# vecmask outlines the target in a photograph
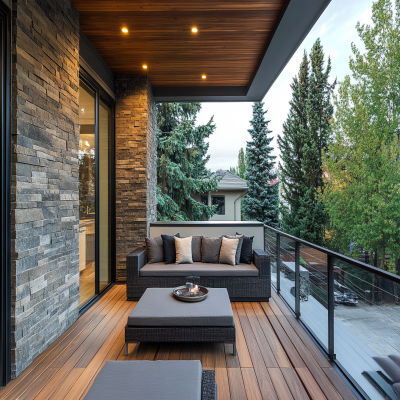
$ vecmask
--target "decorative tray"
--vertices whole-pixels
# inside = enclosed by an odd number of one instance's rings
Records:
[[[173,290],[173,296],[177,299],[181,301],[190,302],[197,302],[202,301],[206,299],[208,294],[208,289],[202,286],[198,286],[198,294],[188,293],[185,285],[174,289]]]

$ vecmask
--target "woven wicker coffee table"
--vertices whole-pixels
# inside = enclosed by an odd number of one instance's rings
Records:
[[[236,332],[233,314],[227,290],[223,288],[209,288],[208,298],[203,301],[194,303],[181,302],[172,296],[172,288],[148,288],[143,295],[129,317],[125,330],[125,355],[128,351],[128,343],[149,342],[221,342],[233,344],[233,354],[236,355]]]

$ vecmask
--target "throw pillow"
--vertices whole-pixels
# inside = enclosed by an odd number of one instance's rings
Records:
[[[241,251],[240,262],[241,263],[251,264],[252,258],[252,245],[254,237],[254,236],[248,237],[250,236],[244,236],[243,239],[243,243]],[[236,235],[241,235],[240,233],[236,233]]]
[[[400,355],[394,354],[387,356],[398,365],[400,369]]]
[[[217,237],[211,238],[202,236],[202,262],[205,263],[219,263],[219,258],[222,240],[222,237]]]
[[[176,264],[187,263],[191,264],[193,263],[192,254],[192,237],[182,238],[175,237],[174,240],[175,240],[176,256]]]
[[[220,263],[228,264],[234,266],[235,264],[236,253],[239,241],[239,238],[230,239],[223,236],[222,241],[220,253]]]
[[[202,237],[200,236],[192,236],[192,254],[193,262],[201,262],[202,260],[201,249]]]
[[[164,263],[167,264],[175,263],[176,262],[176,258],[175,237],[180,237],[180,235],[178,232],[175,236],[163,235],[161,235],[163,243],[163,247]]]
[[[227,235],[222,235],[225,237],[229,239],[239,239],[239,241],[236,252],[235,259],[235,265],[240,264],[240,259],[243,242],[244,235],[231,236]]]
[[[160,235],[160,237],[150,238],[145,238],[146,247],[147,261],[149,263],[155,263],[162,262],[163,260],[163,241],[161,237]]]

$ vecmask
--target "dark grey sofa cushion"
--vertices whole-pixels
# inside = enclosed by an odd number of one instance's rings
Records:
[[[222,241],[222,237],[211,237],[213,238],[203,236],[202,239],[202,262],[205,263],[219,263],[219,257]]]
[[[259,271],[254,264],[241,264],[233,266],[227,264],[213,263],[205,263],[197,262],[192,264],[165,265],[164,263],[147,264],[140,269],[139,274],[140,277],[169,277],[178,276],[185,277],[191,275],[203,277],[212,276],[239,277],[239,276],[246,277],[259,277]]]
[[[400,383],[396,383],[393,385],[393,389],[398,399],[400,399]]]
[[[201,252],[201,248],[202,236],[192,236],[192,254],[193,262],[200,262],[202,261]]]
[[[400,369],[400,355],[398,354],[394,354],[387,356],[398,365]]]
[[[400,368],[393,360],[388,357],[384,356],[379,356],[375,357],[372,357],[394,382],[400,382]]]
[[[201,400],[201,391],[202,369],[200,361],[196,360],[181,360],[177,361],[108,361],[101,370],[95,380],[92,386],[85,397],[85,400],[108,400],[112,399],[125,400],[186,400],[189,398],[197,400]]]
[[[230,235],[222,235],[225,237],[229,239],[235,239],[239,238],[239,242],[237,247],[235,259],[235,265],[240,264],[240,259],[242,247],[243,243],[244,235],[229,236]]]
[[[145,238],[146,247],[147,261],[149,263],[155,263],[162,262],[163,260],[163,242],[161,236],[160,237],[150,238]]]
[[[165,235],[161,235],[161,236],[163,243],[163,253],[164,263],[167,264],[171,264],[176,262],[176,254],[175,241],[174,236]],[[180,237],[180,233],[176,233],[175,237]]]
[[[129,316],[128,321],[128,326],[230,326],[234,326],[234,318],[228,293],[226,289],[222,288],[209,288],[208,298],[203,301],[195,303],[189,303],[180,301],[174,298],[172,294],[172,288],[148,288],[143,295]]]
[[[254,236],[244,236],[243,241],[240,259],[240,262],[243,263],[250,264],[252,260],[252,247]],[[236,233],[237,235],[241,235],[240,233]]]

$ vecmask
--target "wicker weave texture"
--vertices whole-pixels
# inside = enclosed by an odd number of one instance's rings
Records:
[[[204,400],[217,400],[217,387],[215,379],[215,371],[211,370],[203,370],[202,373],[201,399]]]

